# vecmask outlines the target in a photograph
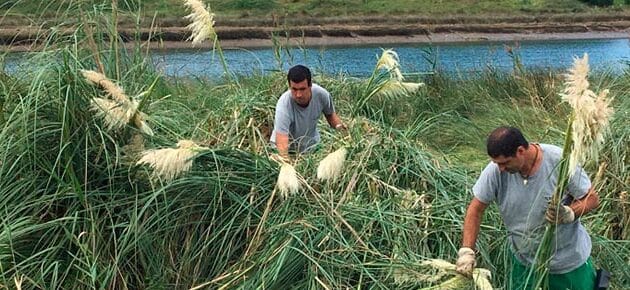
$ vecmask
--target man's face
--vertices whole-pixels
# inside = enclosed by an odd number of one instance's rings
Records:
[[[507,157],[501,155],[495,158],[491,157],[492,161],[497,164],[501,172],[507,172],[512,174],[520,172],[521,168],[522,168],[525,161],[525,154],[524,154],[526,150],[521,146],[517,150],[515,156],[511,156]]]
[[[298,82],[289,81],[290,88],[292,97],[295,101],[297,103],[302,106],[307,106],[311,99],[312,95],[311,88],[308,83],[308,80],[305,80]]]

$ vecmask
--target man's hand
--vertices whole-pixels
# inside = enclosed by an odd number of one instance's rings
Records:
[[[461,274],[467,277],[472,277],[472,272],[475,267],[476,263],[475,257],[475,253],[473,249],[466,247],[461,247],[458,252],[458,258],[456,262],[456,271]]]
[[[561,205],[556,206],[550,205],[547,209],[545,216],[547,220],[551,223],[560,224],[572,223],[575,219],[575,214],[573,210],[569,206]]]

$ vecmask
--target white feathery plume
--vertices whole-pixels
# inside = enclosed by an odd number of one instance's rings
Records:
[[[402,81],[404,78],[401,72],[399,62],[399,58],[397,53],[391,49],[386,49],[388,50],[384,50],[376,65],[376,69],[386,69],[397,81]]]
[[[110,80],[104,75],[98,72],[89,70],[81,70],[82,74],[87,81],[95,85],[100,86],[107,92],[107,94],[120,103],[124,103],[131,102],[129,98],[121,87],[117,85]]]
[[[403,82],[395,80],[389,80],[380,87],[377,93],[382,96],[389,97],[404,95],[408,95],[413,94],[418,91],[420,87],[424,86],[424,83],[419,83]]]
[[[295,168],[291,165],[287,163],[282,163],[278,177],[277,185],[280,192],[285,199],[290,195],[288,194],[294,194],[298,192],[300,188],[300,185]]]
[[[153,169],[152,178],[157,179],[161,178],[166,181],[170,181],[188,170],[192,167],[193,158],[199,151],[208,149],[207,147],[203,147],[190,140],[180,140],[177,144],[178,149],[171,148],[152,150],[147,150],[142,153],[142,158],[135,164],[147,164]]]
[[[95,111],[98,118],[103,118],[107,129],[110,130],[117,130],[124,127],[133,118],[136,113],[138,102],[133,102],[119,103],[113,100],[94,97],[91,102],[91,109]]]
[[[346,148],[341,148],[330,154],[328,156],[321,160],[317,169],[317,178],[323,181],[332,180],[334,181],[337,177],[341,175],[347,152]]]
[[[149,126],[145,123],[146,115],[138,110],[139,102],[132,99],[127,96],[122,88],[110,80],[103,74],[89,70],[81,70],[81,73],[88,82],[102,87],[104,90],[113,100],[102,98],[93,98],[91,102],[91,109],[97,112],[97,116],[104,119],[106,126],[108,130],[115,130],[120,129],[131,122],[145,134],[153,136],[153,132]]]
[[[610,106],[611,100],[607,98],[609,90],[603,90],[597,95],[589,89],[589,83],[587,77],[589,70],[588,59],[588,55],[585,53],[583,58],[575,58],[573,67],[569,69],[569,73],[565,75],[566,79],[564,92],[561,94],[562,100],[570,104],[573,109],[572,134],[572,140],[573,144],[569,161],[569,171],[570,175],[574,174],[575,169],[578,165],[582,164],[588,159],[597,159],[599,150],[604,141],[603,134],[608,125],[608,121],[613,112]]]
[[[193,45],[200,43],[208,39],[213,39],[216,35],[214,28],[215,21],[214,20],[214,12],[212,14],[208,4],[207,8],[200,0],[185,0],[184,5],[188,7],[191,11],[191,14],[185,16],[185,19],[191,20],[191,24],[186,27],[192,31],[192,35],[186,40],[192,40]]]

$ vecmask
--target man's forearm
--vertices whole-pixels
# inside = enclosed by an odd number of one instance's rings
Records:
[[[574,212],[576,218],[582,216],[587,213],[591,211],[599,206],[599,198],[597,193],[592,187],[588,192],[583,198],[578,200],[574,200],[569,206]]]
[[[289,144],[289,140],[288,135],[280,133],[276,133],[276,147],[280,156],[284,158],[289,158],[288,152]]]
[[[337,126],[342,125],[343,125],[341,121],[341,120],[336,113],[332,113],[331,115],[327,116],[326,117],[327,120],[330,126],[331,127],[337,129]]]
[[[464,221],[462,241],[462,246],[474,249],[477,237],[479,233],[482,216],[486,206],[474,197],[467,209]]]

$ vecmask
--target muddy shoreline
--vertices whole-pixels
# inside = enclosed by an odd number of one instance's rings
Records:
[[[411,24],[369,25],[361,24],[296,26],[289,28],[267,27],[220,26],[215,28],[222,47],[226,49],[237,48],[259,48],[272,47],[275,42],[285,46],[316,47],[366,45],[377,45],[433,43],[492,42],[506,42],[585,39],[607,39],[630,38],[630,21],[624,19],[620,21],[573,23],[497,23],[485,24],[481,23],[447,24]],[[191,35],[189,30],[184,27],[159,27],[152,29],[141,29],[119,28],[120,39],[128,46],[133,46],[139,43],[144,47],[148,46],[153,49],[208,48],[212,47],[212,43],[208,42],[195,46],[185,40]],[[51,33],[44,29],[16,26],[0,28],[0,51],[25,51],[38,50],[41,43],[37,40],[44,39]],[[60,35],[70,35],[77,32],[70,27],[65,31],[54,31]],[[105,40],[106,35],[102,35]]]
[[[582,33],[442,33],[427,35],[395,36],[366,36],[344,37],[309,37],[285,39],[281,41],[282,44],[294,47],[320,47],[353,46],[375,45],[387,47],[389,45],[436,44],[459,43],[494,42],[508,42],[562,40],[597,39],[626,39],[630,38],[629,32],[584,32]],[[266,39],[230,39],[228,40],[221,40],[221,46],[225,49],[252,48],[266,48],[274,46],[272,40]],[[168,41],[160,43],[152,42],[150,48],[159,49],[211,48],[212,44],[208,42],[201,45],[197,45],[193,47],[191,43],[178,41]]]

